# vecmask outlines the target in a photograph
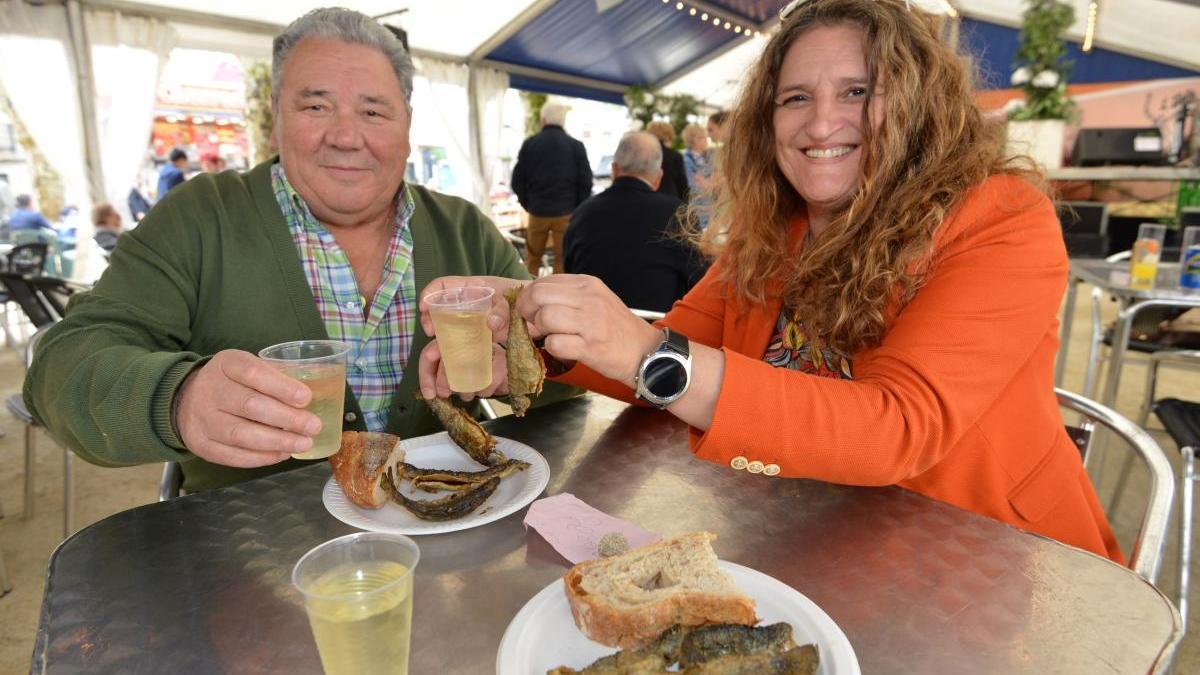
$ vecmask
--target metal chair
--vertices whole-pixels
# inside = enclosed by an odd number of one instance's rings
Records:
[[[1091,332],[1082,393],[1085,397],[1094,398],[1099,387],[1100,368],[1102,363],[1108,359],[1104,351],[1105,347],[1111,347],[1113,337],[1111,329],[1105,329],[1102,320],[1102,308],[1104,293],[1098,288],[1093,288],[1091,294],[1092,305],[1091,320]],[[1164,345],[1149,339],[1142,339],[1137,336],[1155,331],[1162,320],[1172,317],[1176,311],[1169,307],[1148,309],[1139,314],[1127,347],[1127,358],[1130,353],[1152,354],[1162,351],[1175,351],[1179,348]],[[1119,262],[1130,259],[1130,251],[1122,251],[1106,258],[1106,262]]]
[[[1116,411],[1077,394],[1056,387],[1055,392],[1060,406],[1084,417],[1078,428],[1067,427],[1086,459],[1096,424],[1103,426],[1127,442],[1146,464],[1150,475],[1149,498],[1129,560],[1130,568],[1152,584],[1157,581],[1164,549],[1174,491],[1174,473],[1168,460],[1160,446],[1142,429]]]
[[[34,509],[34,463],[36,452],[36,429],[40,426],[27,408],[20,393],[7,396],[6,406],[11,413],[25,424],[25,457],[24,504],[22,517],[27,520],[32,517]],[[69,449],[63,448],[64,473],[63,478],[63,536],[67,538],[73,531],[73,505],[72,454]],[[26,346],[25,358],[26,369],[31,363],[36,345],[41,338],[47,327],[43,326],[32,336]]]
[[[162,475],[160,480],[158,501],[163,502],[179,496],[183,480],[182,472],[178,462],[172,462],[164,462]]]

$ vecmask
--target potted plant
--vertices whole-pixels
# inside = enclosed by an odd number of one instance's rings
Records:
[[[1071,64],[1063,59],[1066,52],[1066,43],[1061,36],[1074,22],[1074,7],[1060,0],[1026,0],[1027,9],[1024,13],[1014,71],[1011,77],[1011,84],[1023,89],[1024,99],[1011,102],[1008,108],[1008,135],[1010,151],[1031,156],[1048,170],[1062,166],[1065,124],[1074,111],[1073,102],[1066,96],[1067,78]]]

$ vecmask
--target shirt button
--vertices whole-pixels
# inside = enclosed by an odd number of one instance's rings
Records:
[[[748,460],[743,456],[736,456],[731,460],[730,465],[733,469],[737,470],[741,470],[746,469],[748,464]]]
[[[346,412],[343,419],[347,422],[354,422],[358,419],[356,413],[352,412]]]
[[[781,470],[778,464],[768,464],[763,467],[763,474],[769,476],[775,476],[779,474]]]
[[[764,464],[760,461],[756,460],[751,462],[746,466],[746,470],[751,473],[754,474],[762,473],[764,470]]]
[[[359,357],[355,362],[356,366],[361,369],[366,367],[367,361],[365,357]]]

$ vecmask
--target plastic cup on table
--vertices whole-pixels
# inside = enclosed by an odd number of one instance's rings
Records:
[[[1138,235],[1131,249],[1130,268],[1130,286],[1137,289],[1148,290],[1154,287],[1165,238],[1166,226],[1160,224],[1144,223],[1139,226]]]
[[[413,606],[413,577],[421,554],[417,544],[406,536],[387,533],[365,532],[343,536],[323,543],[310,550],[294,565],[292,583],[301,592],[324,671],[328,675],[407,675]]]

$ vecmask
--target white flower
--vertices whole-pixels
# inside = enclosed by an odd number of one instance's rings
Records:
[[[1007,114],[1011,114],[1025,107],[1024,99],[1020,98],[1014,98],[1005,103],[1002,110]]]
[[[1011,76],[1010,81],[1013,86],[1022,86],[1030,80],[1031,72],[1028,67],[1019,67]]]
[[[644,97],[644,102],[649,105],[655,103],[655,96],[651,93],[647,92]]]
[[[1056,71],[1050,70],[1043,70],[1033,78],[1032,83],[1034,87],[1046,89],[1053,88],[1057,86],[1059,82],[1059,75]]]

